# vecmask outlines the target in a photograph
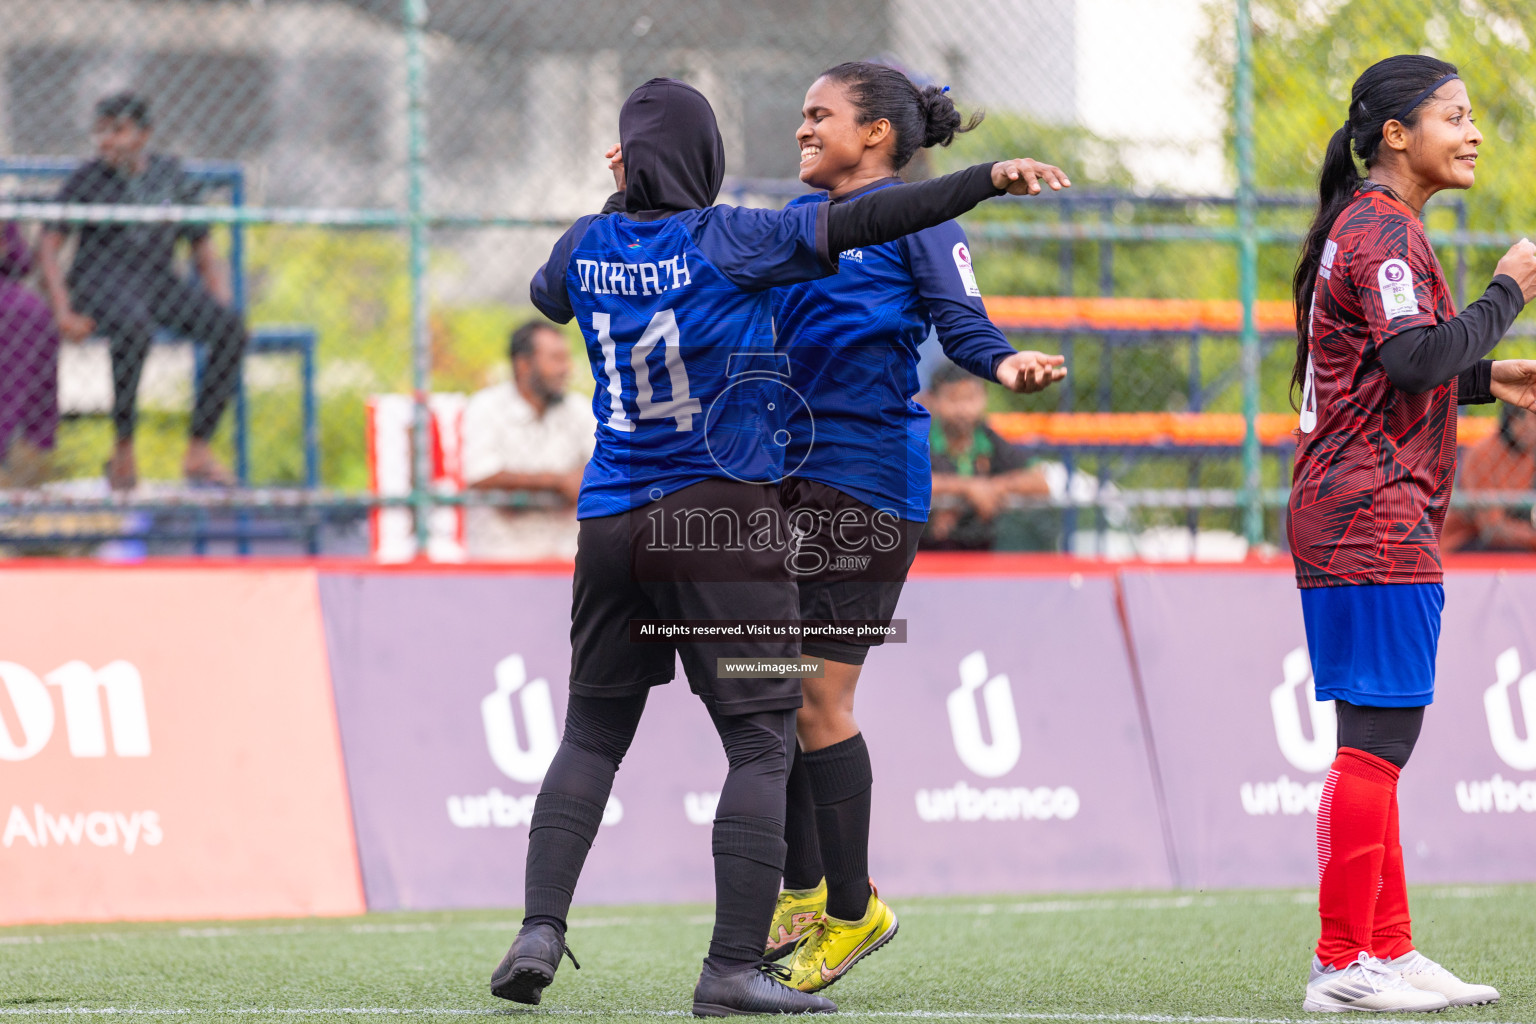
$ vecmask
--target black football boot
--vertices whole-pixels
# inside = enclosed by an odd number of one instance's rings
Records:
[[[789,976],[789,969],[781,964],[762,963],[728,971],[719,971],[706,962],[695,989],[692,1011],[695,1016],[706,1017],[753,1014],[833,1013],[837,1006],[829,999],[818,994],[802,992],[783,983]]]
[[[493,974],[490,991],[495,996],[521,1003],[536,1005],[540,1002],[543,989],[552,982],[562,954],[569,958],[577,970],[581,968],[557,927],[547,923],[537,923],[523,927]]]

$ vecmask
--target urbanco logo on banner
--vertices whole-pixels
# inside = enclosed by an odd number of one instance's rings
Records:
[[[1520,772],[1536,771],[1536,670],[1522,675],[1522,663],[1518,650],[1511,646],[1496,657],[1494,663],[1495,682],[1484,691],[1484,706],[1491,742],[1495,752],[1510,769]],[[1458,805],[1464,813],[1513,812],[1536,812],[1536,779],[1513,780],[1496,773],[1488,780],[1458,781],[1455,789]],[[1524,739],[1518,735],[1515,704],[1520,705]]]
[[[985,652],[977,650],[959,659],[958,670],[960,685],[945,698],[954,749],[965,768],[984,779],[997,779],[1012,772],[1020,761],[1023,747],[1012,685],[1008,675],[990,672]],[[1082,806],[1077,792],[1071,786],[1004,786],[977,787],[961,779],[953,788],[919,789],[915,794],[918,816],[924,822],[1048,820],[1068,820],[1076,816]]]
[[[683,800],[685,817],[692,825],[710,825],[714,821],[721,793],[717,791],[690,792],[684,794]]]
[[[20,737],[13,736],[4,718],[0,718],[0,762],[23,762],[40,754],[54,737],[58,719],[50,686],[59,692],[69,756],[84,759],[106,758],[109,723],[113,755],[122,758],[145,758],[152,754],[142,675],[133,664],[118,659],[98,669],[74,659],[41,677],[16,662],[0,661],[0,678]],[[120,848],[131,855],[140,845],[157,846],[164,840],[157,811],[50,811],[39,802],[28,808],[16,803],[9,807],[0,847],[9,848],[21,842],[36,848],[89,845]],[[103,716],[103,694],[107,713]]]
[[[1277,744],[1286,761],[1297,771],[1313,774],[1326,772],[1335,758],[1337,746],[1337,730],[1334,701],[1317,701],[1309,656],[1304,647],[1297,647],[1282,658],[1282,682],[1270,691],[1270,708]],[[1298,781],[1283,773],[1274,781],[1242,783],[1240,792],[1243,808],[1248,815],[1296,815],[1317,812],[1323,788],[1322,780]],[[1305,705],[1312,737],[1307,738],[1302,711]]]
[[[514,782],[535,787],[540,784],[559,747],[559,735],[549,683],[543,678],[529,680],[523,656],[514,654],[500,660],[493,670],[495,689],[480,701],[481,724],[490,758],[499,771]],[[537,791],[511,795],[494,786],[485,793],[447,798],[450,821],[459,828],[524,827],[531,822]],[[622,818],[622,806],[616,796],[609,797],[601,824],[616,825]]]
[[[540,784],[558,748],[558,733],[549,685],[543,678],[528,682],[523,658],[517,654],[500,660],[494,671],[496,690],[481,701],[481,716],[489,752],[498,769],[517,783]],[[517,720],[522,719],[526,743],[517,736]],[[513,710],[514,694],[521,711],[520,715]]]

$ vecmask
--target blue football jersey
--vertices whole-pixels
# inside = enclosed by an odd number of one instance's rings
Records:
[[[826,250],[826,211],[804,206],[779,211],[715,205],[642,222],[617,213],[582,218],[561,238],[531,284],[532,301],[545,315],[562,324],[576,318],[584,337],[596,386],[592,408],[598,424],[595,451],[586,468],[577,508],[578,519],[618,514],[712,477],[771,483],[783,477],[793,391],[787,361],[775,353],[769,288],[824,277],[837,269]]]
[[[793,403],[789,433],[796,440],[787,457],[788,472],[829,485],[909,521],[927,521],[930,501],[929,413],[913,398],[919,389],[917,348],[934,328],[949,359],[973,373],[991,380],[997,363],[1015,351],[988,317],[977,286],[963,228],[951,221],[889,243],[842,252],[837,275],[774,289],[773,313],[780,347],[790,358],[792,379],[810,412]],[[797,197],[786,210],[815,209],[828,203],[825,193]],[[899,183],[893,178],[874,183],[844,201]]]

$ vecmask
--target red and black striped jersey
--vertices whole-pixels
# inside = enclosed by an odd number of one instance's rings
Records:
[[[1361,584],[1412,584],[1441,582],[1440,537],[1453,481],[1456,452],[1456,379],[1423,394],[1410,394],[1393,386],[1379,357],[1380,347],[1404,330],[1433,325],[1456,316],[1444,276],[1418,217],[1384,189],[1367,183],[1336,221],[1324,249],[1309,314],[1310,350],[1290,504],[1290,539],[1300,588]]]

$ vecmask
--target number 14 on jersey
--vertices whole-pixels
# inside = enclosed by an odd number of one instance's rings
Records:
[[[629,349],[629,361],[635,389],[627,392],[618,362],[621,340],[615,340],[613,317],[607,312],[594,312],[593,323],[601,347],[610,411],[607,426],[625,432],[635,431],[637,420],[673,419],[679,433],[693,430],[693,416],[702,414],[701,401],[691,396],[688,374],[682,358],[678,325],[672,308],[657,311]],[[669,381],[671,397],[657,401],[651,381],[650,356],[659,347],[662,352],[662,359]],[[626,399],[633,404],[635,411],[632,419]]]

